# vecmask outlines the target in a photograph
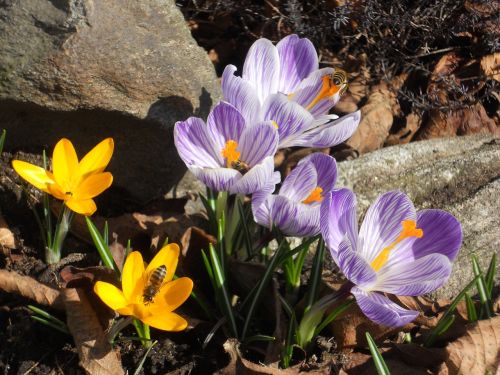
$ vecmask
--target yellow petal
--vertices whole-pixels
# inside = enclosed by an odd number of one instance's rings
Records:
[[[158,308],[161,313],[161,311],[166,312],[166,311],[170,312],[176,309],[186,301],[190,295],[193,288],[193,281],[189,278],[183,277],[167,283],[161,287],[159,292],[154,301],[154,311],[152,311],[153,316]]]
[[[73,193],[73,199],[89,199],[94,197],[98,195],[111,186],[113,180],[113,176],[108,172],[90,175],[81,182],[75,189]]]
[[[65,193],[60,186],[56,183],[49,185],[48,188],[49,194],[50,194],[56,198],[61,200],[65,200],[71,197],[70,195],[65,194]],[[46,172],[51,176],[53,178],[52,174],[50,172]]]
[[[104,171],[110,160],[112,156],[114,148],[114,142],[112,138],[107,138],[102,141],[84,156],[79,165],[79,171],[81,176],[85,177],[91,174],[100,173]]]
[[[97,209],[95,202],[91,199],[81,200],[83,199],[73,199],[72,197],[64,202],[72,211],[87,216],[91,216]]]
[[[94,286],[94,291],[107,306],[114,310],[122,309],[126,307],[128,303],[122,291],[112,284],[100,281],[97,281]]]
[[[172,243],[163,247],[155,256],[149,264],[146,269],[146,274],[150,274],[157,268],[162,265],[165,265],[167,269],[167,274],[164,281],[168,281],[172,280],[174,274],[177,266],[180,250],[177,244]]]
[[[183,318],[175,313],[169,312],[171,313],[165,313],[157,315],[153,315],[146,317],[140,320],[152,327],[162,330],[169,331],[181,331],[186,329],[188,322]]]
[[[124,307],[116,310],[120,315],[133,315],[133,308],[129,306]]]
[[[13,160],[12,165],[15,171],[25,180],[37,188],[45,192],[50,193],[47,186],[56,183],[52,178],[51,174],[44,169],[40,167],[23,161],[17,160]]]
[[[78,159],[74,148],[71,142],[67,139],[63,138],[56,145],[54,149],[52,162],[54,178],[65,192],[71,192],[73,188],[73,184],[78,178]]]
[[[142,296],[145,285],[144,262],[141,253],[137,251],[134,251],[130,253],[125,262],[122,273],[122,286],[123,292],[128,301],[135,303],[142,301]]]

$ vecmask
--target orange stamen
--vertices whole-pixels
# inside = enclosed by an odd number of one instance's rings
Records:
[[[334,95],[335,94],[340,90],[341,86],[338,86],[334,84],[333,83],[330,75],[327,75],[322,77],[322,87],[320,91],[316,97],[305,107],[308,111],[309,110],[313,107],[321,100]]]
[[[279,126],[277,122],[275,121],[271,121],[273,126],[277,129],[279,129]]]
[[[240,156],[240,152],[235,149],[239,146],[237,142],[233,140],[228,140],[225,145],[224,149],[222,149],[221,153],[224,159],[225,157],[226,161],[226,166],[229,168],[236,162],[239,160]]]
[[[317,186],[317,187],[313,189],[313,190],[310,194],[306,199],[302,201],[302,203],[307,204],[309,204],[315,202],[320,202],[324,199],[323,198],[321,195],[321,194],[323,190],[321,187]]]
[[[388,261],[389,255],[396,245],[406,238],[412,237],[421,238],[424,234],[422,229],[416,227],[416,222],[413,220],[405,220],[401,222],[402,226],[402,230],[400,234],[396,240],[388,246],[384,248],[376,258],[372,261],[371,266],[376,272],[380,270],[384,264]]]

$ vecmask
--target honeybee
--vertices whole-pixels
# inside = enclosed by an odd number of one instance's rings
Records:
[[[240,160],[237,160],[233,162],[232,161],[231,166],[232,168],[237,170],[241,173],[244,174],[249,171],[250,167],[249,165],[244,162]]]
[[[344,70],[340,69],[335,69],[335,70],[331,77],[331,81],[335,86],[339,86],[341,87],[339,91],[339,96],[342,96],[346,91],[348,87],[347,77],[348,77],[346,72]]]
[[[161,265],[154,270],[149,277],[146,285],[143,291],[143,304],[147,305],[154,302],[154,298],[158,293],[162,285],[167,273],[167,269],[165,265]]]

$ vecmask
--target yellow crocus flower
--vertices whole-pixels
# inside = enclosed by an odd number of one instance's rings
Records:
[[[79,162],[77,155],[72,143],[67,139],[63,138],[55,146],[52,159],[52,173],[38,166],[19,160],[15,160],[11,163],[15,171],[24,179],[39,189],[65,202],[66,206],[74,212],[89,216],[93,214],[97,208],[93,198],[100,194],[112,184],[113,178],[112,174],[104,171],[110,160],[113,153],[114,143],[112,138],[105,139],[96,146]]]
[[[94,287],[94,291],[105,304],[122,315],[133,316],[149,326],[166,331],[181,331],[187,327],[187,321],[173,311],[185,302],[190,295],[194,284],[190,278],[182,277],[172,281],[177,266],[180,250],[178,245],[173,243],[165,246],[160,250],[146,268],[145,267],[141,253],[137,251],[131,252],[125,262],[122,273],[122,290],[109,283],[97,281]],[[166,272],[162,280],[152,280],[152,274],[161,267],[166,267]],[[151,299],[145,297],[146,292],[153,284],[155,292]]]

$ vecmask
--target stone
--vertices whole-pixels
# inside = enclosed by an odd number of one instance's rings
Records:
[[[52,148],[60,138],[67,137],[73,141],[80,156],[84,154],[102,139],[110,136],[115,139],[115,153],[109,168],[115,177],[114,188],[127,200],[144,202],[168,191],[184,174],[185,166],[178,157],[174,146],[172,133],[175,122],[193,116],[206,117],[211,107],[221,96],[215,71],[205,51],[195,43],[180,11],[173,0],[148,0],[134,1],[108,0],[41,0],[23,1],[11,0],[0,2],[0,127],[8,130],[6,146],[7,151],[21,150],[39,154],[44,147],[51,153]]]
[[[415,204],[417,209],[432,208],[442,209],[450,212],[461,222],[463,231],[463,243],[448,283],[432,294],[438,298],[453,298],[474,278],[470,256],[476,253],[481,267],[486,271],[492,255],[500,250],[500,238],[498,230],[500,222],[500,141],[490,135],[447,138],[416,142],[405,145],[388,147],[362,156],[357,159],[338,163],[339,171],[338,187],[350,187],[357,194],[359,214],[364,213],[379,194],[392,190],[400,190],[408,194]],[[499,285],[500,279],[496,271],[495,285]]]

